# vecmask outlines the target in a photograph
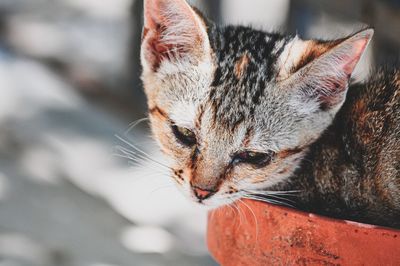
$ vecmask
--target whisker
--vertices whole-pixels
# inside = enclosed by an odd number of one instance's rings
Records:
[[[128,159],[139,163],[143,163],[146,162],[146,159],[140,157],[133,154],[129,153],[126,151],[122,149],[117,150],[122,153],[114,153],[113,156],[116,156],[122,158]]]
[[[149,192],[151,193],[148,194],[152,194],[162,189],[165,189],[174,187],[174,185],[172,184],[168,184],[170,185],[165,185],[157,188]]]
[[[135,154],[130,153],[127,151],[123,149],[119,149],[119,150],[122,154],[117,153],[115,154],[114,155],[121,158],[125,158],[134,162],[138,164],[138,165],[142,165],[146,163],[151,163],[155,166],[159,167],[159,165],[154,165],[154,162],[151,161],[144,157],[139,156]]]
[[[123,138],[118,135],[116,135],[114,136],[122,142],[133,148],[139,152],[140,152],[145,155],[149,157],[151,157],[150,155],[143,151],[143,150],[139,148],[135,145],[127,140]]]
[[[276,190],[278,191],[263,190],[259,189],[261,190],[242,190],[249,193],[258,194],[278,195],[291,195],[296,196],[294,195],[303,191],[301,190],[294,190],[282,191]]]
[[[144,162],[149,161],[149,158],[146,157],[140,154],[134,152],[130,150],[120,146],[116,146],[116,149],[121,152],[125,155],[130,157],[131,158],[140,159],[144,161]]]
[[[149,121],[149,118],[148,117],[144,117],[144,118],[139,119],[129,124],[128,128],[124,133],[125,136],[134,128],[141,123],[145,121]]]
[[[147,153],[142,150],[133,144],[128,141],[117,135],[115,135],[117,139],[118,139],[129,146],[136,150],[136,151],[141,153],[141,155],[147,157],[147,159],[151,160],[152,161],[169,169],[171,169],[170,167],[154,159]],[[138,153],[131,151],[129,152],[134,153],[137,155],[139,155]]]
[[[135,163],[132,165],[140,165],[144,163],[145,162],[144,160],[140,160],[140,159],[132,157],[132,156],[121,154],[113,154],[113,156],[125,159],[128,159],[129,161]]]
[[[116,148],[118,150],[124,153],[125,154],[129,154],[134,156],[139,157],[143,159],[149,159],[148,157],[136,152],[121,146],[117,145]]]
[[[295,204],[296,202],[290,199],[280,196],[276,195],[273,195],[269,194],[271,195],[262,195],[260,196],[265,196],[274,198],[278,200],[280,200],[284,202],[285,201],[291,202],[291,203]]]
[[[258,242],[258,235],[259,231],[257,217],[254,212],[249,205],[244,202],[243,200],[239,199],[240,202],[249,209],[253,216],[255,223],[256,227],[255,225],[256,229],[256,242]]]
[[[234,207],[230,204],[226,205],[232,210],[234,214],[237,215],[236,210],[235,212],[235,208],[232,208]],[[235,217],[236,217],[237,216],[235,216]]]
[[[279,193],[275,193],[260,191],[252,191],[244,190],[251,195],[253,195],[261,197],[271,197],[279,200],[288,201],[294,204],[296,203],[295,201],[287,197],[293,197],[297,196],[295,194]]]
[[[288,203],[280,201],[281,200],[271,199],[266,197],[266,196],[249,195],[245,195],[242,197],[255,200],[263,202],[271,203],[277,205],[281,205],[293,208],[295,208],[294,206]]]
[[[241,213],[238,206],[236,206],[234,201],[233,201],[227,206],[230,206],[237,210],[237,211],[239,218],[239,223],[238,230],[242,224],[242,218]],[[229,200],[231,199],[229,198],[228,198]]]
[[[127,159],[131,162],[133,162],[133,164],[130,164],[135,167],[135,166],[142,165],[150,163],[150,166],[154,167],[151,169],[157,171],[157,173],[165,175],[166,174],[165,170],[161,170],[160,166],[151,161],[150,161],[146,158],[135,157],[136,155],[127,154],[125,151],[121,150],[119,151],[123,153],[123,154],[116,153],[112,155],[121,158]],[[168,171],[171,169],[167,169]]]

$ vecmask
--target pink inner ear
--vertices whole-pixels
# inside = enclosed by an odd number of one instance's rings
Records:
[[[339,66],[344,73],[344,75],[340,75],[335,76],[327,77],[324,83],[327,93],[320,94],[318,98],[321,105],[322,110],[331,108],[340,103],[344,96],[347,86],[348,81],[366,47],[368,43],[369,39],[364,38],[355,41],[348,45],[352,46],[348,54],[344,55],[341,59]]]
[[[162,22],[166,21],[165,16],[167,12],[169,5],[172,6],[172,4],[176,5],[177,4],[172,2],[179,2],[179,0],[174,1],[172,0],[144,0],[144,21],[145,27],[151,30],[155,30],[157,26],[157,24],[161,24]]]
[[[320,93],[318,97],[318,100],[320,104],[320,109],[323,110],[327,110],[335,106],[340,103],[343,99],[347,86],[347,79],[341,79],[337,78],[339,79],[326,81],[325,86],[326,92],[324,93]]]
[[[346,93],[348,82],[368,43],[372,36],[373,32],[372,30],[366,30],[356,34],[351,37],[346,39],[332,48],[316,59],[299,74],[307,77],[304,81],[302,92],[303,90],[304,96],[308,98],[318,99],[321,110],[328,110],[343,102]]]
[[[188,4],[183,0],[145,0],[145,22],[142,39],[142,47],[145,51],[146,60],[152,65],[154,69],[158,67],[164,59],[169,59],[179,57],[191,51],[199,45],[202,41],[201,37],[202,35],[199,23],[194,12]]]
[[[369,41],[369,39],[368,38],[364,38],[358,40],[353,43],[352,51],[344,61],[343,70],[347,76],[351,76],[351,75],[360,59],[361,56],[365,50],[366,47]]]
[[[143,48],[146,49],[145,56],[146,61],[150,63],[153,70],[154,71],[159,68],[160,65],[162,61],[168,57],[168,55],[167,51],[172,48],[166,48],[168,47],[163,48],[158,44],[160,43],[159,39],[159,35],[155,35],[157,36],[153,36],[146,41],[147,42],[143,44]]]

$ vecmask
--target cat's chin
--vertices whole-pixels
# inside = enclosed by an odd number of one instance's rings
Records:
[[[228,200],[213,200],[211,199],[207,201],[200,202],[196,200],[192,199],[190,201],[198,208],[200,208],[209,211],[217,209],[227,205],[233,204],[236,201]]]

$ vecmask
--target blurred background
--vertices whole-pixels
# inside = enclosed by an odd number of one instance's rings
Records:
[[[139,54],[143,1],[138,0],[0,0],[0,266],[34,265],[41,266],[120,266],[145,265],[217,265],[208,254],[205,243],[206,211],[194,207],[181,196],[168,177],[160,174],[160,166],[151,160],[138,166],[128,159],[121,157],[129,146],[127,140],[160,160],[154,145],[150,140],[145,120],[139,120],[146,116],[145,101],[139,77],[140,73]],[[367,25],[374,25],[376,32],[373,43],[357,74],[358,79],[365,78],[371,64],[399,61],[400,35],[400,0],[394,0],[220,0],[200,0],[191,2],[214,20],[221,23],[244,23],[268,30],[274,29],[300,34],[303,38],[316,37],[333,38],[349,34]]]

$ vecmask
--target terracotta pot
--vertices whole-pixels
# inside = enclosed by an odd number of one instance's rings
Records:
[[[356,265],[400,265],[400,231],[354,222],[332,219],[287,208],[267,204],[250,200],[244,200],[232,206],[226,206],[209,213],[208,222],[208,247],[215,259],[222,265],[234,266],[239,265]]]

